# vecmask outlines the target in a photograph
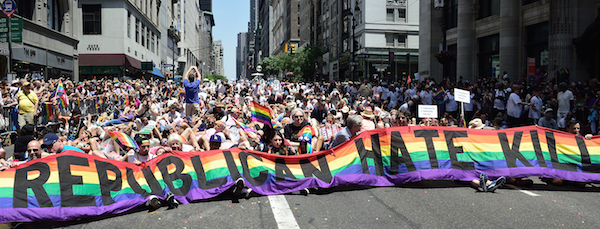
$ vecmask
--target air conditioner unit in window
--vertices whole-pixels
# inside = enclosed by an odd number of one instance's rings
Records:
[[[434,0],[434,7],[437,8],[443,8],[444,6],[444,0]]]

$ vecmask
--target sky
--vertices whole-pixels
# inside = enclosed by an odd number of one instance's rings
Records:
[[[237,34],[241,32],[247,32],[250,12],[249,13],[250,1],[248,0],[213,0],[213,11],[215,19],[215,26],[213,29],[213,36],[215,41],[222,40],[224,51],[224,64],[225,76],[229,79],[236,79],[236,58]]]

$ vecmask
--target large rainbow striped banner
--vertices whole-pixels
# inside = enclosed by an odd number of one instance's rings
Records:
[[[380,186],[388,186],[427,179],[436,180],[460,180],[467,181],[477,178],[482,171],[493,177],[504,176],[511,177],[544,176],[584,182],[600,182],[600,137],[585,141],[582,137],[539,127],[524,127],[498,131],[435,127],[395,127],[362,133],[334,149],[306,155],[292,156],[281,156],[235,149],[203,152],[177,152],[164,154],[140,166],[128,163],[108,160],[85,154],[70,152],[28,162],[17,167],[0,173],[0,223],[54,220],[68,220],[105,214],[118,214],[143,204],[152,195],[164,196],[169,192],[174,193],[179,201],[185,204],[195,200],[215,197],[232,187],[236,179],[243,177],[247,185],[259,194],[270,195],[285,193],[313,187],[325,188],[353,184]]]

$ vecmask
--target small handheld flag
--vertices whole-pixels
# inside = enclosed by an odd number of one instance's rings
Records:
[[[266,107],[259,104],[253,101],[251,103],[251,111],[252,121],[260,122],[261,123],[271,126],[271,115],[270,110]]]

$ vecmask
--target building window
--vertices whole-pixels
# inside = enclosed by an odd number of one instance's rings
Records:
[[[386,13],[386,21],[388,22],[401,23],[405,23],[406,21],[406,8],[387,8]]]
[[[155,53],[154,52],[155,48],[155,35],[153,34],[151,34],[151,52]]]
[[[139,43],[139,34],[140,36],[139,32],[140,34],[139,27],[140,23],[139,19],[136,18],[135,28],[136,32],[135,37],[136,42]]]
[[[145,33],[146,35],[146,29],[145,25],[142,24],[141,35],[141,45],[144,47],[146,47],[146,42],[145,44],[146,38]]]
[[[127,21],[127,28],[126,26],[127,33],[127,37],[130,38],[131,36],[131,14],[132,13],[128,12]]]
[[[390,34],[385,34],[386,38],[386,46],[391,47],[406,47],[406,35],[404,34],[394,34],[388,33]]]
[[[82,5],[83,19],[83,34],[101,34],[101,5]]]
[[[444,21],[445,24],[447,29],[449,29],[457,27],[457,18],[458,0],[447,0],[444,9],[446,12],[446,17]]]
[[[63,14],[61,13],[60,6],[58,2],[58,0],[48,0],[47,7],[47,27],[54,30],[59,31],[61,30],[61,27],[63,19]]]
[[[35,5],[35,1],[33,0],[22,0],[18,1],[15,1],[17,5],[16,10],[16,14],[23,17],[24,18],[28,18],[26,19],[32,20],[33,16],[34,9],[36,8]]]
[[[147,47],[146,45],[147,49],[150,49],[150,28],[147,28],[146,37],[146,41]]]
[[[389,9],[388,7],[387,11],[386,18],[388,22],[394,22],[394,9]]]
[[[549,32],[548,22],[544,22],[542,23],[536,24],[526,27],[526,42],[525,46],[527,55],[527,57],[531,57],[535,58],[536,64],[536,68],[543,68],[548,66],[548,44],[549,38],[548,36]]]
[[[479,59],[479,75],[483,77],[496,77],[499,73],[499,62],[500,58],[499,51],[499,33],[494,35],[487,36],[478,39],[479,49],[478,57]]]
[[[480,7],[479,14],[477,19],[482,19],[491,16],[499,14],[500,8],[500,0],[490,0],[486,1],[480,1]]]
[[[399,22],[406,22],[406,9],[397,9],[397,13],[398,12],[396,21]]]

